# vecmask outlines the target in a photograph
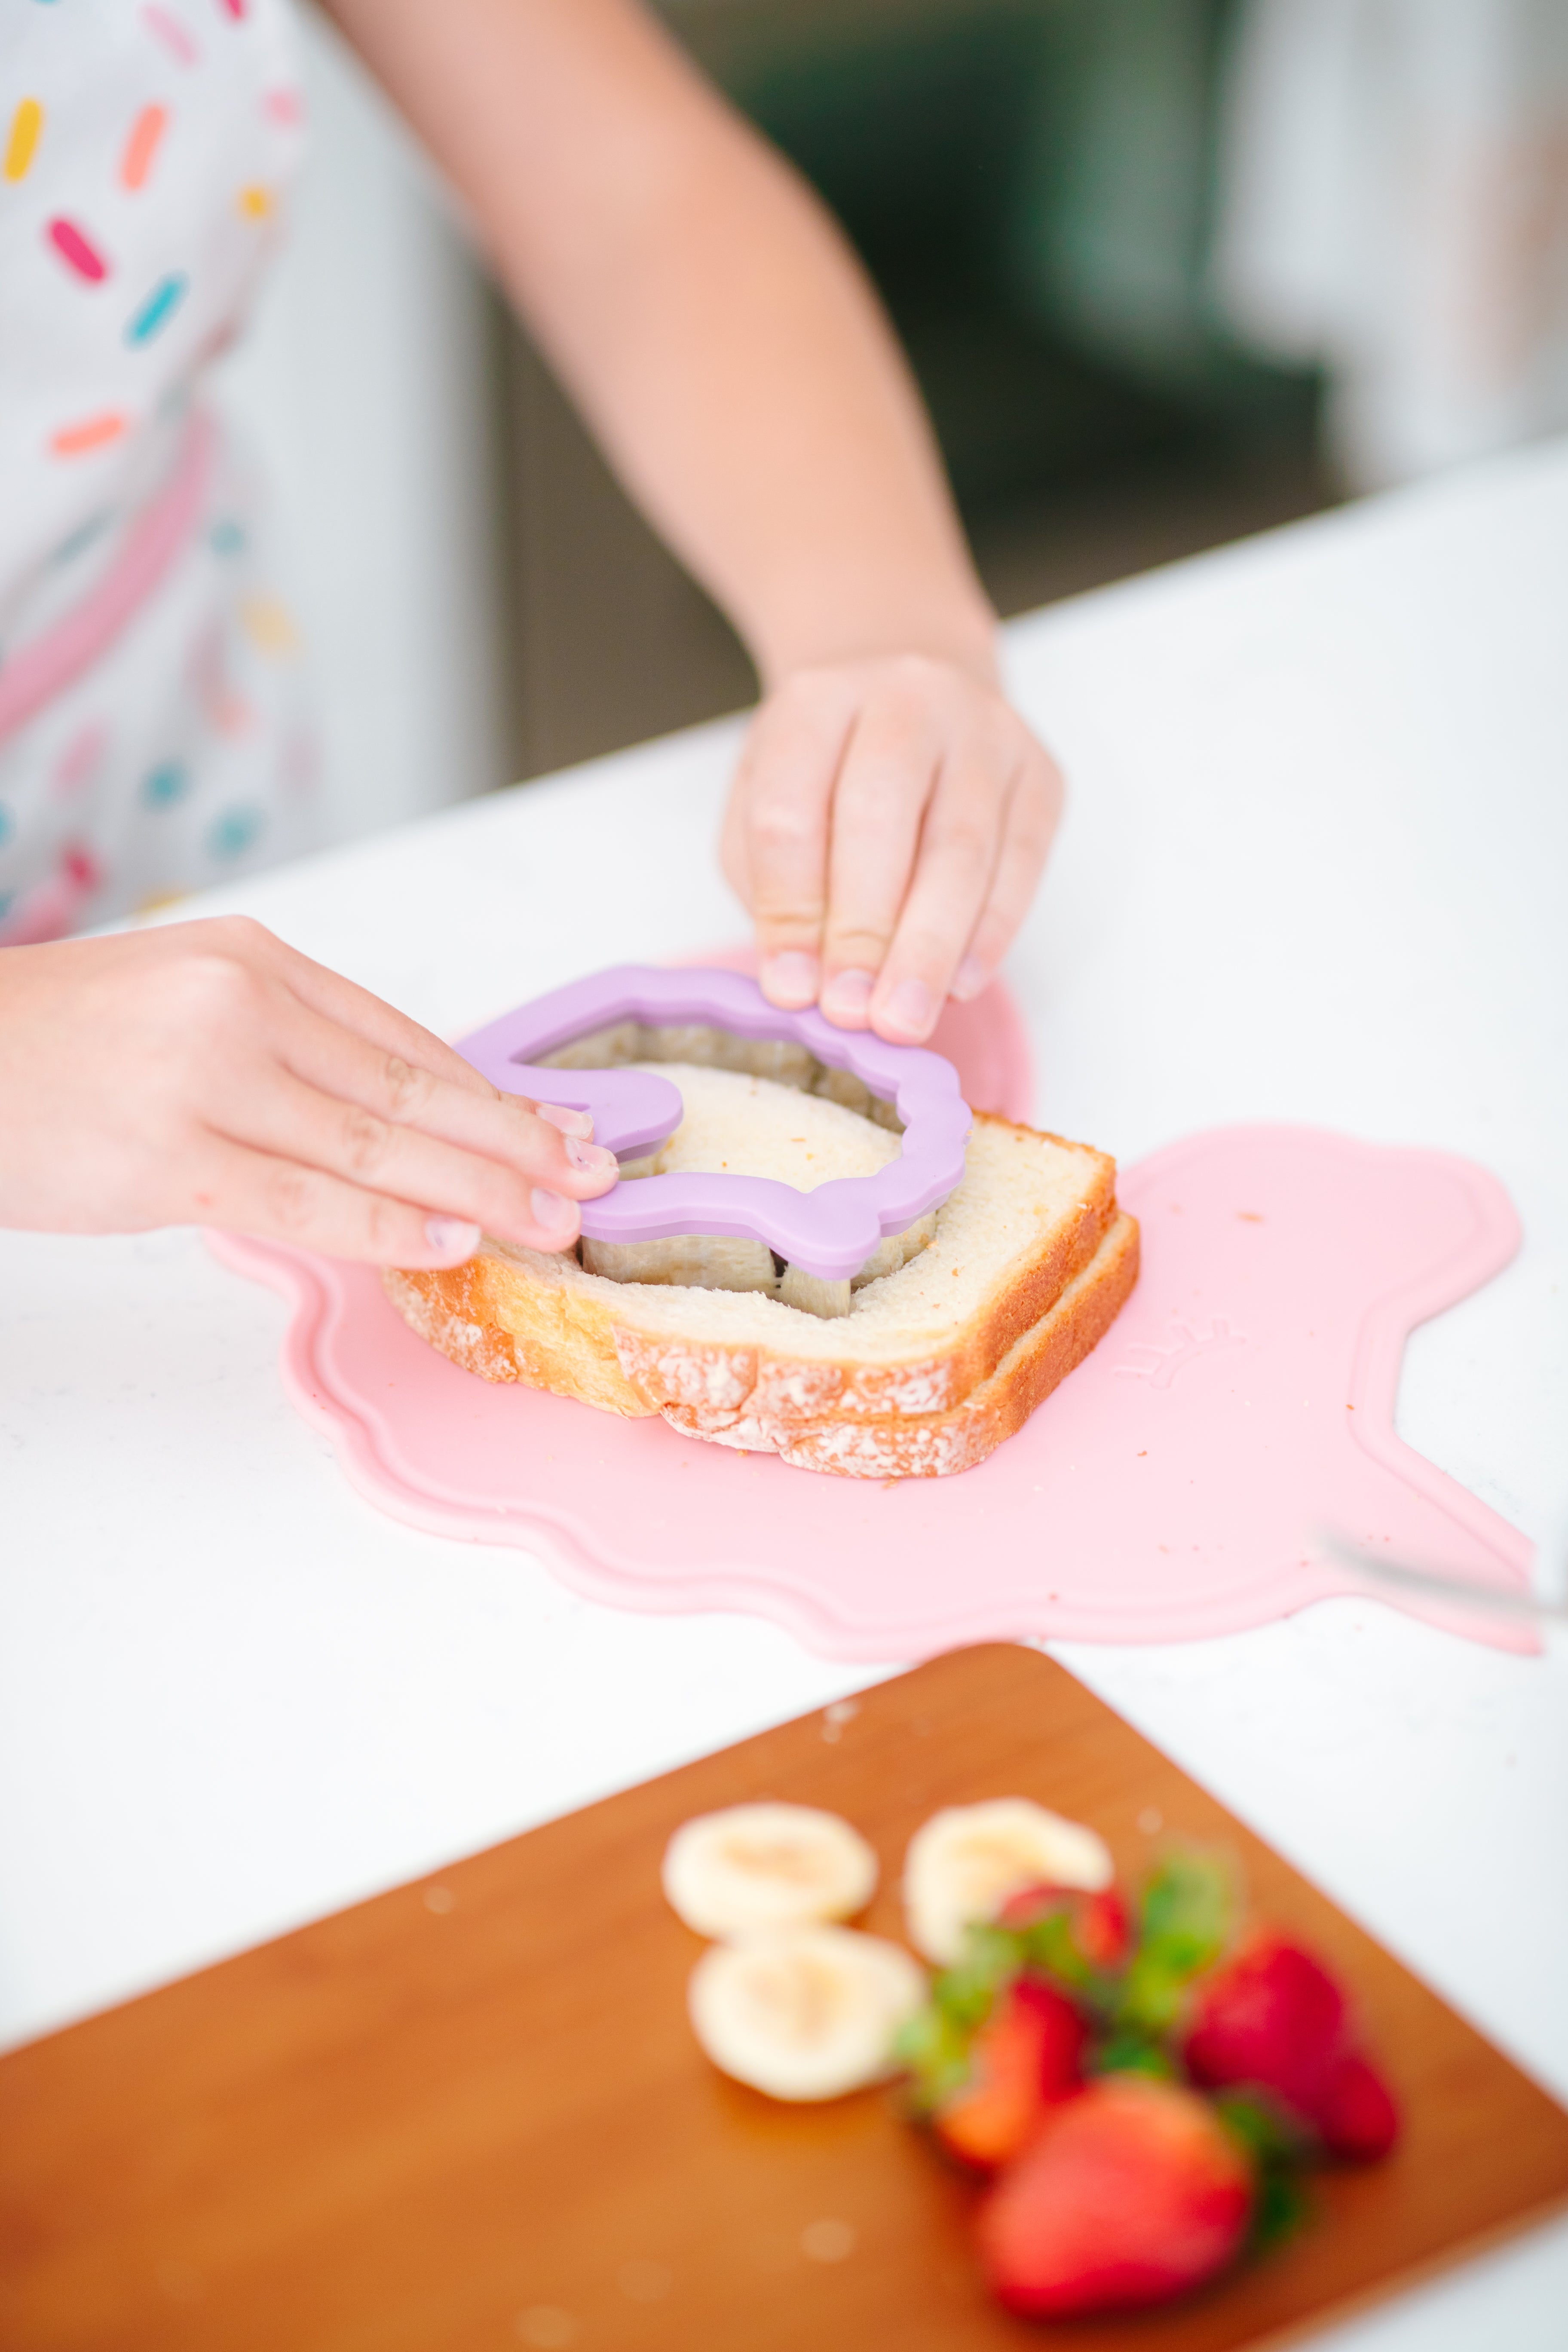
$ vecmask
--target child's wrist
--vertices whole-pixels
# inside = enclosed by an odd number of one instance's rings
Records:
[[[911,613],[861,618],[837,628],[820,625],[786,635],[757,654],[757,668],[764,694],[771,694],[800,671],[845,667],[867,661],[890,661],[904,653],[951,665],[989,690],[1002,685],[1002,670],[996,658],[996,616],[985,604],[951,614]]]

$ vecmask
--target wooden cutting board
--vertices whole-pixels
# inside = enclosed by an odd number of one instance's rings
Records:
[[[1568,2116],[1294,1872],[1064,1671],[1031,1651],[999,1645],[951,1654],[842,1706],[773,1730],[22,2050],[0,2062],[0,2338],[8,2352],[463,2352],[525,2345],[594,2352],[999,2352],[1026,2346],[1202,2352],[1276,2343],[1479,2245],[1568,2198]],[[1384,2167],[1326,2179],[1316,2224],[1292,2245],[1194,2303],[1132,2322],[1034,2330],[990,2307],[978,2287],[965,2232],[972,2191],[942,2168],[882,2089],[813,2110],[781,2107],[715,2074],[697,2051],[684,2018],[684,1982],[700,1947],[662,1903],[658,1865],[669,1831],[694,1811],[767,1795],[841,1810],[876,1843],[885,1874],[868,1925],[897,1934],[899,1862],[910,1832],[937,1805],[1018,1792],[1096,1824],[1133,1876],[1162,1835],[1224,1842],[1241,1857],[1259,1912],[1310,1938],[1346,1975],[1408,2116],[1405,2143]]]

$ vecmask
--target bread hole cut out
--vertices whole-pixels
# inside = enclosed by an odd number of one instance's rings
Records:
[[[879,1097],[854,1072],[824,1065],[804,1045],[789,1040],[749,1038],[710,1024],[651,1024],[627,1020],[585,1034],[541,1058],[540,1067],[586,1069],[678,1063],[731,1071],[761,1077],[838,1104],[900,1137],[905,1129],[892,1102]]]
[[[849,1080],[868,1100],[875,1099],[851,1074],[826,1070],[798,1045],[773,1050],[767,1041],[747,1041],[719,1032],[681,1028],[652,1033],[664,1053],[658,1062],[679,1088],[685,1111],[680,1126],[659,1150],[622,1165],[622,1184],[648,1176],[680,1171],[766,1176],[806,1192],[820,1182],[872,1176],[899,1153],[902,1128],[872,1118],[818,1083],[823,1076]],[[789,1262],[761,1239],[702,1233],[621,1243],[584,1238],[581,1260],[585,1271],[619,1282],[658,1284],[757,1293],[826,1319],[849,1313],[856,1291],[899,1269],[928,1244],[936,1228],[933,1210],[898,1234],[884,1237],[853,1275],[832,1281]],[[650,1033],[626,1022],[593,1039],[593,1052],[626,1054]],[[703,1062],[668,1058],[673,1046],[694,1043],[707,1051]],[[773,1063],[773,1070],[736,1066],[742,1057]],[[651,1061],[621,1061],[624,1067],[655,1066]]]

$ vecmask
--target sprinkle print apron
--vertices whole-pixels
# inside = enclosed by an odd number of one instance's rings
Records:
[[[278,235],[279,209],[301,147],[302,113],[286,0],[0,0],[0,946],[39,941],[167,899],[310,845],[315,752],[296,628],[277,591],[256,469],[201,394],[204,373],[235,338]]]

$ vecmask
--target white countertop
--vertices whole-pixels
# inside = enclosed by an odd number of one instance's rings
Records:
[[[1047,885],[1009,967],[1036,1041],[1040,1120],[1132,1159],[1184,1132],[1237,1118],[1281,1118],[1472,1154],[1509,1184],[1528,1236],[1520,1260],[1485,1291],[1415,1336],[1400,1397],[1401,1433],[1561,1559],[1568,1541],[1568,456],[1560,446],[1280,532],[1017,623],[1009,633],[1016,695],[1068,766],[1073,804]],[[619,1615],[568,1595],[529,1556],[428,1538],[375,1516],[283,1398],[275,1370],[282,1302],[220,1269],[189,1233],[137,1240],[0,1239],[0,2040],[19,2041],[873,1680],[750,1618]],[[1525,1661],[1426,1629],[1378,1603],[1337,1601],[1258,1633],[1173,1647],[1059,1649],[1057,1654],[1568,2101],[1568,1650]],[[729,721],[458,810],[203,902],[240,908],[450,1034],[574,972],[738,935],[712,850],[736,725]],[[1459,2352],[1486,2330],[1515,2352],[1561,2352],[1568,2340],[1568,2224],[1558,2224],[1333,2336],[1342,2352]]]

